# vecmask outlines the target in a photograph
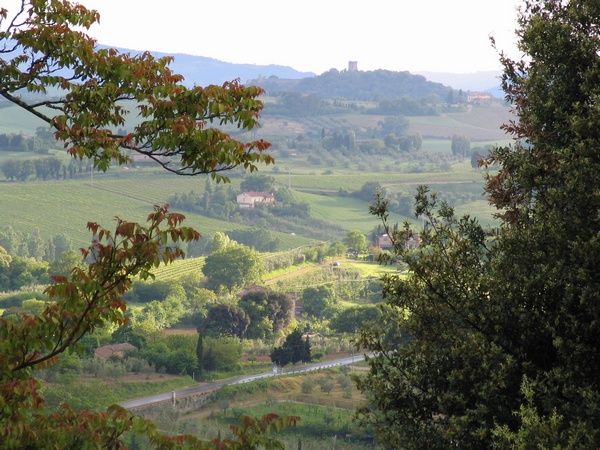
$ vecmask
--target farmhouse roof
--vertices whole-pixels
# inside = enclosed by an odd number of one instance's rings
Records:
[[[273,197],[273,194],[267,192],[263,192],[247,191],[249,192],[245,192],[244,194],[249,196],[252,197]]]

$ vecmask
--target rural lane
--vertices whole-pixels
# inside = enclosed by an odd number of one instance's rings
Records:
[[[192,395],[195,395],[215,390],[226,384],[232,385],[254,381],[259,379],[311,371],[337,366],[354,364],[353,363],[365,360],[365,355],[357,355],[316,363],[312,363],[281,370],[277,372],[266,372],[258,374],[237,377],[210,383],[204,383],[200,385],[184,389],[119,403],[123,407],[127,409],[133,409],[147,406],[151,404],[168,401]]]

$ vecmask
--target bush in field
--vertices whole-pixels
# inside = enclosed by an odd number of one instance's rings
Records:
[[[314,387],[317,383],[316,382],[313,378],[306,377],[303,381],[301,385],[301,392],[307,394],[312,392]]]
[[[0,297],[0,308],[9,308],[14,306],[21,307],[24,301],[29,300],[47,300],[47,296],[41,292],[31,291],[24,291],[22,292],[17,292]]]
[[[157,280],[152,282],[140,281],[134,282],[132,288],[126,295],[127,300],[144,303],[148,303],[154,300],[160,301],[165,300],[172,291],[176,283],[171,280],[165,281]]]
[[[321,391],[326,393],[329,395],[334,388],[335,386],[335,382],[332,378],[325,376],[327,377],[324,377],[319,380],[319,384]]]

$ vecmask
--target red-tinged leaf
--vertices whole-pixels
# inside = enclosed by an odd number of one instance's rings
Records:
[[[60,275],[55,275],[51,276],[51,279],[57,283],[63,283],[67,281],[67,277]]]
[[[89,222],[87,223],[87,227],[93,234],[97,234],[97,229],[98,231],[99,226],[97,223],[93,222]]]
[[[42,369],[54,365],[58,362],[59,358],[59,355],[56,355],[52,357],[37,363],[37,368]],[[36,358],[37,360],[37,356],[36,354]]]

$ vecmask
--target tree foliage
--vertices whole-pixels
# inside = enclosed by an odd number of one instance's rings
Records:
[[[408,97],[417,100],[424,98],[434,97],[446,100],[448,88],[439,83],[427,81],[424,76],[412,74],[406,71],[402,72],[397,72],[386,70],[362,71],[339,71],[334,68],[315,77],[307,77],[299,80],[297,84],[283,83],[269,83],[268,79],[260,84],[270,92],[289,90],[305,93],[315,93],[323,97],[370,101],[377,99],[400,99]],[[411,113],[402,111],[401,114]]]
[[[198,335],[196,349],[196,355],[198,363],[198,368],[200,375],[203,371],[204,369],[204,346],[202,330],[198,329]]]
[[[502,80],[507,100],[511,103],[517,119],[503,127],[515,140],[510,147],[493,149],[483,164],[498,164],[499,171],[488,176],[486,188],[490,202],[497,208],[501,224],[496,230],[486,230],[470,217],[456,218],[452,209],[422,187],[418,192],[416,214],[425,221],[419,250],[409,250],[403,245],[412,233],[409,226],[392,232],[395,242],[393,257],[406,261],[410,270],[408,277],[386,276],[381,321],[364,330],[358,343],[378,354],[369,360],[370,372],[358,385],[369,394],[371,405],[362,409],[361,417],[374,425],[381,442],[389,448],[597,448],[600,444],[600,387],[598,383],[600,330],[600,280],[597,268],[600,199],[598,195],[600,107],[597,102],[600,76],[600,5],[595,1],[567,2],[527,0],[519,18],[519,46],[525,58],[516,62],[501,53],[504,72]],[[372,211],[385,219],[387,215],[386,201],[378,201]]]
[[[359,230],[351,230],[347,232],[347,233],[344,239],[344,243],[351,249],[355,252],[361,252],[367,250],[368,246],[368,242],[366,236]]]
[[[378,182],[373,181],[371,182],[367,182],[361,186],[360,190],[353,192],[352,195],[353,196],[370,203],[374,200],[377,192],[380,192],[382,196],[386,196],[386,189]]]
[[[452,136],[451,149],[453,155],[466,156],[470,154],[470,141],[469,137],[464,135],[455,134]]]
[[[285,331],[291,322],[293,317],[293,302],[288,294],[274,292],[266,290],[253,291],[246,294],[241,298],[238,304],[248,315],[250,319],[250,323],[245,336],[250,339],[263,339],[268,338],[278,331]]]
[[[25,181],[29,178],[33,176],[38,180],[59,179],[63,173],[63,166],[60,160],[55,157],[48,157],[46,158],[40,158],[32,160],[25,160],[7,159],[2,162],[0,168],[7,180]]]
[[[312,359],[311,346],[308,336],[304,339],[302,339],[302,331],[297,327],[293,332],[288,335],[282,346],[274,348],[270,356],[273,363],[277,364],[279,366],[284,366],[288,364],[294,364],[298,362],[310,362]]]
[[[62,234],[57,235],[45,242],[41,237],[38,229],[32,233],[28,233],[15,229],[7,225],[4,229],[0,230],[0,245],[12,256],[19,256],[25,258],[32,258],[38,261],[43,260],[48,262],[52,262],[61,257],[62,253],[69,250],[73,250],[73,245],[70,239],[66,235]]]
[[[12,291],[20,289],[24,286],[36,283],[47,283],[49,279],[47,271],[49,266],[45,263],[39,262],[32,258],[25,258],[17,256],[11,257],[9,259],[4,255],[4,264],[0,264],[0,290],[5,291]],[[3,265],[7,263],[9,265]]]
[[[303,307],[303,312],[312,317],[321,318],[331,317],[332,313],[329,309],[337,302],[333,291],[330,285],[320,285],[318,286],[311,286],[304,289],[301,296],[301,299]]]
[[[253,191],[256,192],[265,192],[272,193],[274,190],[275,177],[271,176],[250,174],[246,176],[240,185],[240,190],[243,192]]]
[[[211,242],[211,252],[218,252],[232,245],[238,244],[233,240],[226,234],[222,232],[216,232],[213,236]]]
[[[236,305],[226,304],[215,304],[209,310],[207,316],[201,324],[199,329],[205,336],[218,337],[225,336],[243,338],[250,323],[250,319],[245,310]]]
[[[200,361],[202,370],[209,371],[219,370],[228,371],[239,369],[240,360],[243,354],[243,346],[241,340],[236,337],[231,337],[224,336],[216,338],[206,337],[203,342],[203,359]]]
[[[257,252],[250,248],[242,245],[231,245],[211,254],[206,259],[205,263],[202,269],[203,274],[208,278],[207,284],[209,288],[218,291],[222,287],[230,291],[259,281],[264,271],[264,268]]]
[[[114,49],[100,49],[84,31],[99,21],[99,12],[65,1],[47,1],[23,0],[20,7],[11,12],[4,8],[0,9],[0,95],[44,121],[55,130],[54,138],[63,142],[73,156],[92,159],[97,169],[106,170],[112,162],[122,164],[129,161],[131,151],[146,155],[169,171],[186,175],[210,173],[216,178],[221,178],[220,172],[238,166],[254,171],[261,162],[271,163],[273,158],[263,152],[270,146],[261,140],[244,143],[221,131],[219,125],[232,125],[244,130],[251,130],[256,126],[263,104],[258,98],[263,91],[255,86],[245,87],[236,81],[217,86],[187,88],[182,82],[184,78],[167,67],[173,58],[166,57],[157,59],[147,52],[136,56],[120,53]],[[128,105],[134,105],[141,120],[131,133],[119,134],[113,130],[124,126],[127,115],[132,114]],[[52,94],[41,98],[38,94]]]
[[[270,231],[263,228],[255,227],[250,228],[238,229],[226,232],[226,235],[234,241],[246,246],[250,247],[260,252],[277,252],[281,243],[281,238],[274,236]]]
[[[217,86],[187,88],[182,82],[183,78],[168,67],[171,57],[157,59],[148,53],[135,56],[99,47],[84,31],[99,21],[99,13],[65,0],[22,0],[14,9],[0,8],[0,96],[47,123],[54,131],[54,139],[63,143],[73,157],[91,160],[98,170],[107,170],[111,163],[124,164],[131,160],[132,151],[147,156],[165,169],[180,175],[211,174],[214,179],[228,181],[222,172],[238,166],[253,172],[259,163],[270,163],[274,160],[264,152],[270,145],[262,140],[246,142],[235,139],[219,128],[225,124],[246,132],[256,127],[263,104],[258,98],[263,92],[259,87],[245,87],[236,81]],[[54,365],[64,353],[76,351],[90,335],[107,325],[126,325],[128,321],[123,295],[131,286],[134,278],[149,279],[157,266],[185,256],[179,245],[200,238],[195,230],[180,225],[184,217],[157,205],[144,226],[117,218],[115,230],[109,231],[94,223],[87,224],[93,235],[91,246],[81,251],[86,266],[73,268],[68,275],[56,275],[45,293],[50,300],[41,314],[17,314],[0,318],[0,440],[3,448],[124,448],[123,434],[130,431],[147,435],[152,446],[158,448],[281,448],[281,444],[264,434],[295,424],[297,418],[280,418],[271,414],[258,420],[244,418],[241,425],[231,427],[235,438],[205,442],[190,436],[162,436],[152,422],[115,405],[102,412],[81,411],[64,404],[54,414],[43,413],[44,401],[35,370]],[[140,119],[131,133],[121,131],[132,106]],[[35,167],[27,167],[28,173],[35,173]]]
[[[0,388],[1,392],[0,425],[3,442],[9,447],[44,447],[44,442],[51,442],[51,436],[66,435],[56,442],[65,442],[65,447],[77,446],[76,442],[93,432],[93,428],[77,431],[80,419],[100,427],[99,423],[110,420],[104,426],[115,427],[115,441],[98,441],[115,446],[119,435],[129,427],[129,414],[120,408],[112,408],[106,413],[89,413],[79,416],[68,407],[51,417],[42,417],[40,412],[44,402],[40,392],[39,382],[34,378],[33,371],[56,363],[61,353],[75,349],[82,338],[107,324],[126,324],[128,320],[125,315],[126,305],[121,295],[130,287],[134,277],[149,278],[152,270],[162,262],[169,263],[182,256],[182,251],[172,244],[200,238],[199,233],[189,228],[180,226],[183,216],[168,212],[166,208],[158,207],[148,217],[148,225],[144,226],[119,219],[113,233],[90,222],[88,227],[95,237],[91,246],[82,252],[87,267],[74,267],[69,276],[55,275],[53,284],[45,290],[51,301],[40,315],[25,315],[14,320],[0,319]],[[108,439],[109,434],[96,439]],[[68,437],[69,430],[74,434]]]
[[[330,327],[333,331],[341,333],[355,333],[364,325],[379,318],[379,310],[373,305],[365,305],[363,306],[356,306],[345,308],[338,314],[331,319]]]

